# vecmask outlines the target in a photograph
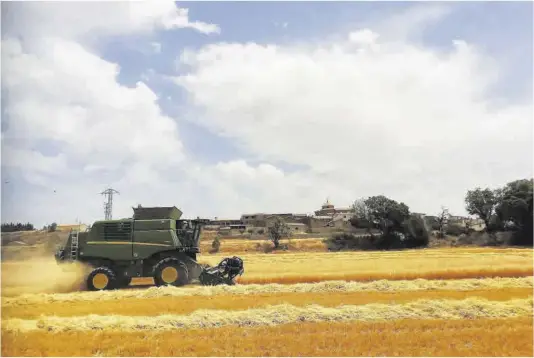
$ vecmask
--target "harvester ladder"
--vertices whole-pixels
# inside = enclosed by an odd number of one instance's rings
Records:
[[[78,252],[78,238],[79,232],[78,230],[74,230],[72,231],[71,242],[71,259],[73,260],[77,260]]]

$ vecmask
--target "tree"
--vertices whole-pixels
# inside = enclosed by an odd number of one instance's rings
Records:
[[[402,231],[402,224],[409,216],[409,208],[403,203],[399,203],[382,195],[367,198],[363,201],[363,205],[360,203],[359,213],[365,215],[362,217],[358,217],[355,213],[356,218],[362,221],[367,221],[372,228],[377,229],[384,235],[388,235],[391,231]]]
[[[279,248],[280,241],[282,238],[289,237],[291,231],[289,226],[285,222],[282,218],[277,216],[275,217],[273,225],[268,228],[268,235],[269,239],[273,242],[275,250]]]
[[[55,232],[57,228],[57,225],[54,221],[49,227],[49,232]]]
[[[437,219],[438,228],[439,232],[439,237],[444,239],[445,235],[445,228],[447,227],[450,216],[448,211],[446,208],[442,207],[442,211],[438,214]]]
[[[498,230],[504,230],[513,232],[510,242],[511,245],[533,246],[533,179],[521,179],[507,183],[504,187],[494,190],[486,189],[482,190],[479,188],[468,192],[466,196],[466,207],[469,213],[477,216],[484,221],[487,231],[492,232]]]
[[[406,237],[406,221],[411,218],[408,206],[381,195],[370,197],[364,200],[357,200],[353,206],[354,215],[351,219],[351,224],[356,227],[366,227],[369,232],[372,228],[380,232],[379,237],[373,239],[373,243],[377,249],[389,249],[397,247],[401,247],[406,243],[402,243]]]
[[[496,190],[476,188],[476,189],[468,191],[465,198],[466,209],[469,214],[477,216],[484,221],[487,230],[491,230],[494,226],[492,224],[492,220],[495,216],[495,210],[499,200],[500,195],[500,191]]]
[[[501,191],[501,197],[496,209],[497,214],[501,220],[511,222],[515,226],[519,228],[524,227],[528,221],[529,217],[532,217],[533,187],[533,180],[518,180],[508,183]]]
[[[533,242],[533,180],[522,179],[507,183],[505,187],[501,189],[498,203],[495,210],[500,225],[511,227],[516,233],[512,239],[514,244],[523,245],[528,245],[532,246]]]
[[[428,246],[430,235],[425,221],[420,215],[411,214],[403,223],[403,233],[405,237],[404,240],[404,247],[411,248]]]
[[[373,223],[373,219],[372,219],[370,210],[366,203],[364,199],[356,200],[352,206],[353,215],[350,220],[351,225],[357,228],[362,228],[367,229],[368,233],[374,227]]]

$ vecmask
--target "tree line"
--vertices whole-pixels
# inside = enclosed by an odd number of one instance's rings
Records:
[[[14,232],[27,231],[31,231],[35,230],[35,229],[34,225],[28,222],[29,223],[14,223],[10,222],[12,223],[5,223],[1,224],[1,231],[4,232]],[[44,226],[43,229],[49,232],[53,232],[56,231],[57,225],[55,222],[50,225]]]
[[[520,245],[533,246],[533,180],[522,179],[509,182],[505,186],[496,189],[484,188],[478,188],[468,191],[465,199],[466,203],[466,209],[469,214],[474,215],[484,221],[486,231],[490,233],[502,231],[513,232],[511,245]]]
[[[35,230],[33,224],[29,223],[14,223],[10,222],[12,223],[7,223],[1,224],[1,231],[4,232],[8,232],[27,231],[31,231]]]
[[[445,232],[452,227],[456,226],[457,234],[470,234],[474,232],[467,224],[463,229],[454,224],[449,224],[450,216],[445,208],[429,223],[419,215],[410,212],[409,207],[404,203],[393,200],[384,196],[374,196],[364,199],[356,200],[353,206],[353,216],[351,220],[351,226],[367,229],[369,233],[369,245],[376,249],[389,249],[428,246],[429,236],[429,231],[438,229],[440,237],[444,237]],[[499,232],[507,232],[511,234],[507,245],[533,246],[533,179],[520,179],[508,183],[502,187],[495,189],[477,187],[467,192],[464,200],[467,213],[483,221],[485,225],[482,231],[488,234],[495,242],[495,234]],[[379,233],[373,235],[372,230]]]
[[[438,238],[445,238],[446,234],[453,235],[475,235],[475,230],[471,228],[469,222],[464,226],[449,222],[450,216],[447,209],[443,208],[439,214],[425,218],[419,214],[411,212],[409,206],[402,202],[396,201],[383,195],[379,195],[356,200],[352,206],[352,216],[350,220],[350,225],[356,228],[365,229],[368,235],[358,236],[349,233],[335,234],[326,241],[334,248],[346,248],[376,250],[385,250],[424,247],[428,246],[432,231],[438,231]],[[494,189],[478,187],[467,192],[464,200],[467,213],[483,221],[485,225],[482,232],[489,237],[489,244],[499,244],[497,237],[499,233],[508,233],[508,240],[500,244],[533,247],[533,179],[520,179],[508,183],[500,188]],[[290,235],[290,231],[283,219],[277,218],[273,226],[268,229],[269,238],[277,250],[281,239]]]

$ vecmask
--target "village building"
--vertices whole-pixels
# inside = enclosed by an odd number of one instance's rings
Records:
[[[314,212],[316,216],[328,216],[332,217],[336,214],[341,213],[347,213],[351,212],[351,208],[335,208],[335,206],[329,202],[328,198],[325,203],[322,205],[321,209]]]
[[[290,228],[292,233],[325,233],[335,231],[350,229],[350,220],[352,216],[352,210],[348,208],[337,208],[327,200],[321,207],[321,209],[314,211],[315,215],[311,215],[303,213],[252,213],[242,214],[239,220],[233,220],[229,219],[223,220],[217,218],[209,221],[204,230],[221,230],[235,232],[246,230],[248,232],[253,231],[257,232],[273,226],[276,218],[281,218]]]
[[[256,213],[252,214],[245,214],[241,215],[241,217],[240,221],[244,224],[248,226],[259,227],[265,227],[265,219],[268,214],[262,213]]]

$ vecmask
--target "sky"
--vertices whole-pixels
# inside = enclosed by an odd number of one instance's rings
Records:
[[[78,220],[88,223],[105,218],[101,192],[110,186],[120,192],[114,196],[113,218],[131,217],[133,206],[178,206],[186,217],[235,218],[246,212],[288,212],[313,213],[328,198],[335,206],[346,207],[361,198],[382,194],[408,205],[411,211],[436,215],[443,205],[454,215],[465,215],[465,192],[476,187],[499,187],[512,180],[532,177],[533,109],[532,97],[533,7],[532,2],[205,2],[136,1],[91,3],[2,2],[2,222],[31,222],[37,227],[52,223],[72,223]]]

